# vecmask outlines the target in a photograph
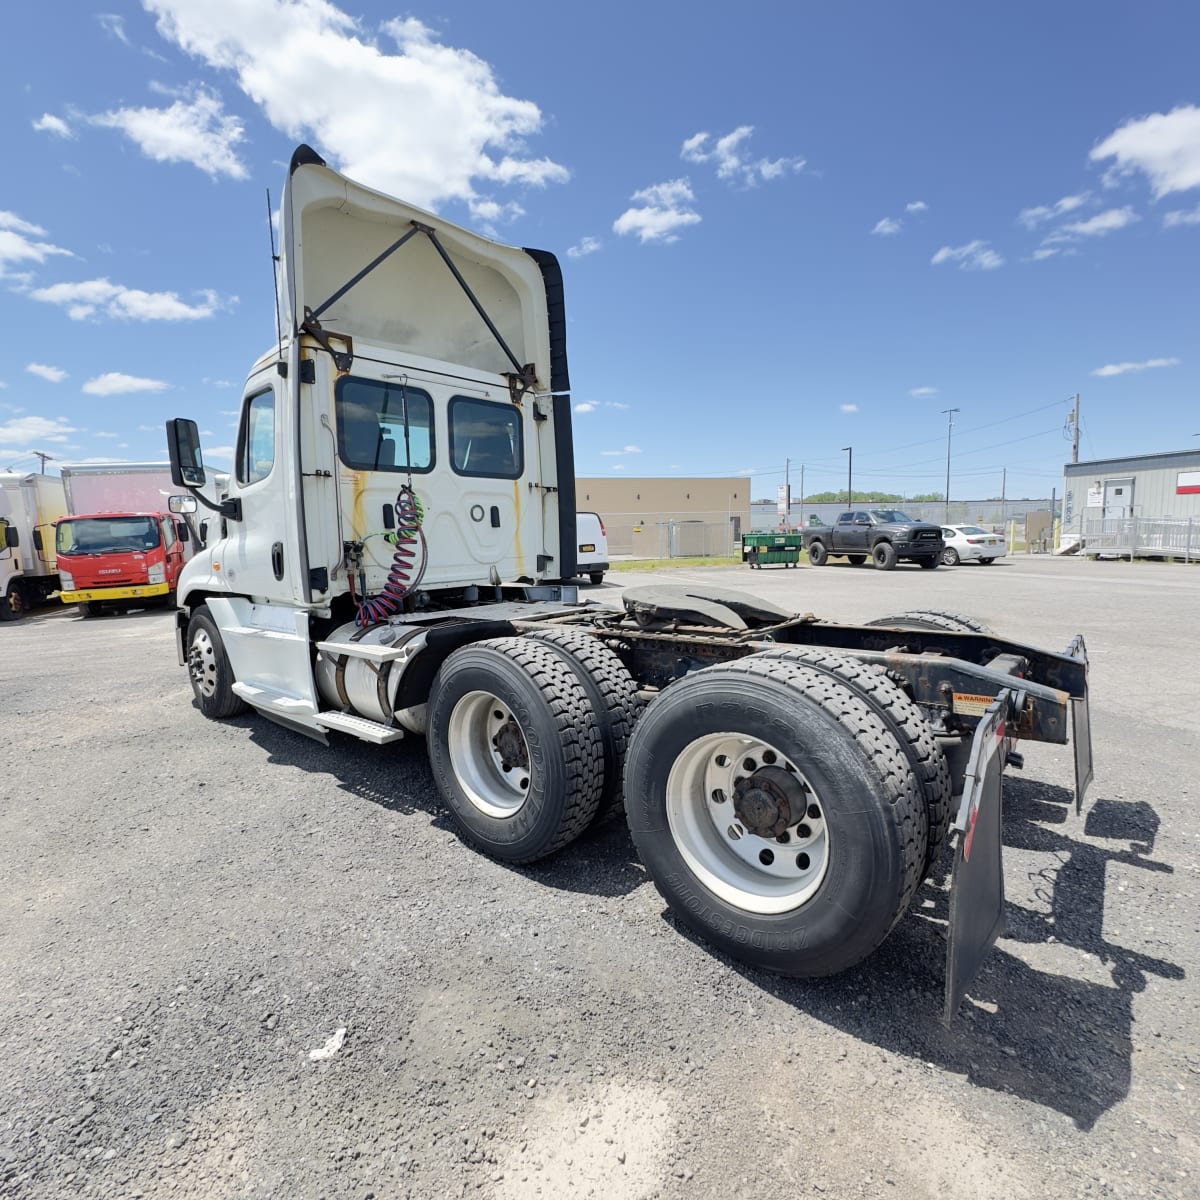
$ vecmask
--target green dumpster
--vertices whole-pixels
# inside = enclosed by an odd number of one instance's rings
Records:
[[[802,535],[798,533],[753,532],[742,535],[742,558],[752,569],[766,565],[780,564],[786,567],[796,567],[803,546]]]

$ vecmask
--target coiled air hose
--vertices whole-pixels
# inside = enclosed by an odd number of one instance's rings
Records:
[[[401,610],[405,598],[418,587],[425,573],[427,562],[427,546],[422,526],[424,514],[423,507],[410,484],[401,485],[395,504],[396,528],[392,536],[395,548],[391,567],[382,591],[377,597],[363,600],[356,615],[356,624],[361,627],[382,623]]]

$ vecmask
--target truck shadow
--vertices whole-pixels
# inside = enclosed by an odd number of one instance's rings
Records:
[[[1054,827],[1074,820],[1072,795],[1064,789],[1010,777],[1005,784],[1004,844],[1011,849],[1053,855],[1055,861],[1032,874],[1038,909],[1006,903],[1007,933],[985,963],[949,1031],[942,1022],[948,893],[945,878],[925,884],[911,913],[872,957],[858,967],[830,979],[802,981],[774,977],[729,960],[729,966],[777,998],[861,1040],[966,1077],[972,1084],[1008,1093],[1061,1112],[1085,1130],[1128,1094],[1131,1085],[1133,997],[1146,988],[1148,975],[1178,981],[1185,977],[1180,965],[1114,944],[1103,933],[1107,867],[1111,862],[1169,874],[1174,868],[1150,858],[1160,818],[1149,804],[1098,799],[1088,813],[1083,836],[1121,843],[1111,847],[1068,837]],[[1037,969],[1005,948],[1005,941],[1040,947],[1031,957],[1053,960],[1056,970]]]
[[[331,735],[328,749],[301,734],[286,729],[252,713],[234,720],[248,730],[252,741],[266,751],[270,759],[331,777],[339,790],[404,816],[423,814],[434,828],[459,836],[458,829],[441,801],[428,762],[424,739],[414,736],[366,754],[362,743],[350,737]],[[649,881],[622,818],[617,815],[600,819],[571,846],[543,862],[508,868],[544,887],[612,898],[627,895]]]
[[[1177,982],[1185,977],[1181,966],[1119,945],[1104,936],[1104,905],[1109,864],[1171,874],[1173,867],[1152,858],[1160,818],[1150,804],[1100,798],[1091,805],[1080,839],[1063,831],[1077,828],[1071,793],[1061,788],[1011,776],[1006,782],[1003,839],[1009,850],[1009,879],[1021,851],[1039,856],[1029,875],[1035,906],[1006,903],[1007,933],[985,962],[950,1030],[942,1022],[950,855],[943,860],[940,875],[924,885],[911,912],[865,963],[830,979],[798,980],[774,976],[725,957],[662,910],[662,919],[762,990],[811,1017],[874,1045],[964,1077],[977,1086],[1005,1092],[1063,1113],[1085,1131],[1129,1093],[1131,1083],[1133,1002],[1152,976]],[[366,756],[352,739],[332,738],[328,749],[259,718],[241,718],[269,757],[330,776],[342,791],[405,816],[423,814],[437,830],[458,832],[439,801],[422,739],[413,738]],[[609,818],[551,860],[510,870],[543,887],[612,898],[626,895],[649,883],[623,821]],[[1028,958],[1054,965],[1041,970],[1005,948],[1015,943],[1030,947]]]

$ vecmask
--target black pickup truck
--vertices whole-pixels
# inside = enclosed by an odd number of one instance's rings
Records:
[[[816,526],[803,529],[803,540],[811,565],[822,566],[831,557],[845,557],[854,565],[861,565],[869,556],[875,567],[882,570],[892,570],[899,560],[917,561],[922,568],[933,569],[939,565],[944,547],[941,526],[914,520],[901,511],[893,509],[844,511],[832,526]]]

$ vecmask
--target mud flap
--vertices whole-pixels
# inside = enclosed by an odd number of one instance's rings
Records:
[[[976,728],[964,780],[963,797],[955,824],[959,834],[951,885],[944,1020],[948,1027],[979,968],[1004,927],[1004,890],[1001,835],[1001,800],[1003,771],[1009,742],[1005,732],[1012,693],[1002,689]]]
[[[1094,777],[1089,702],[1086,692],[1082,697],[1073,697],[1071,701],[1075,771],[1075,797],[1077,816],[1081,813],[1086,792]],[[1086,669],[1088,660],[1084,640],[1080,633],[1072,642],[1066,653],[1082,662]]]

